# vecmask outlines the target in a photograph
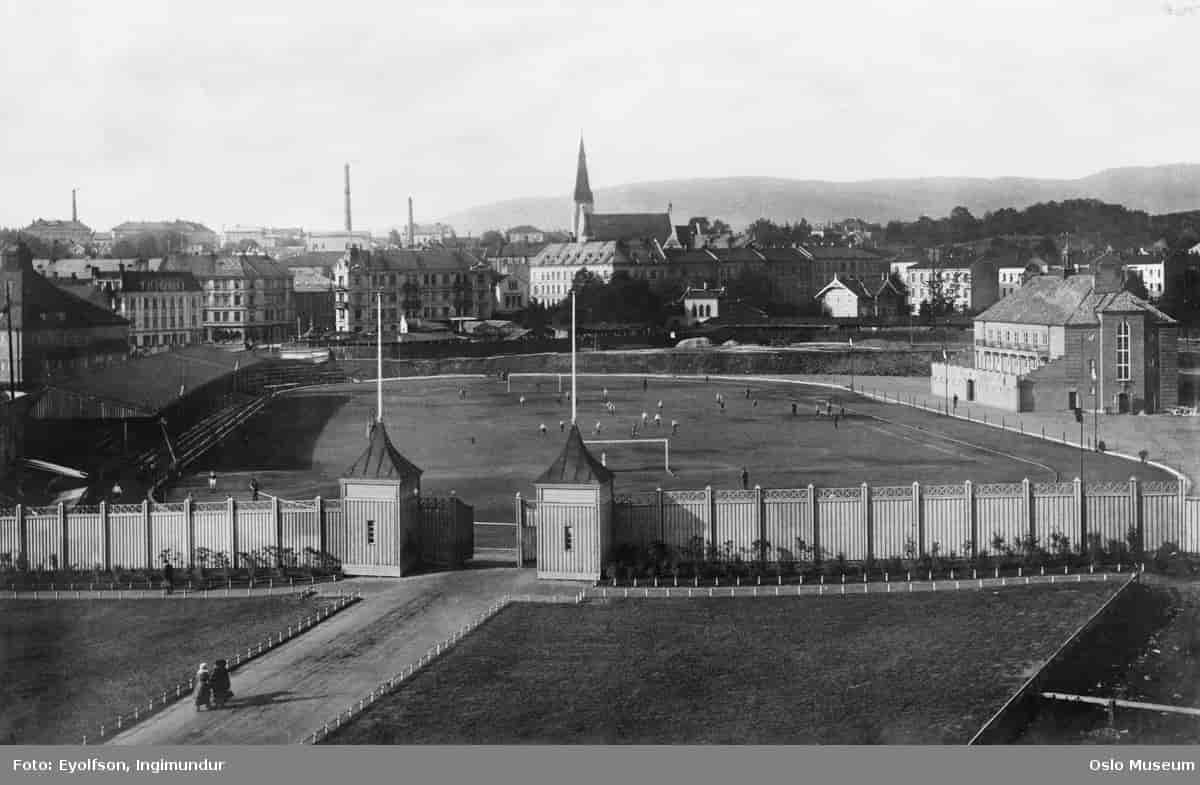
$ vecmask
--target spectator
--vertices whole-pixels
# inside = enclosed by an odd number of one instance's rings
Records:
[[[168,558],[163,556],[164,564],[162,569],[162,573],[164,589],[167,594],[171,594],[173,590],[174,568]]]

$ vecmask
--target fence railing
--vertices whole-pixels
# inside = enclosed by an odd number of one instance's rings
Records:
[[[244,653],[240,650],[227,657],[228,668],[231,673],[240,667],[258,658],[307,631],[361,599],[361,593],[340,595],[332,605],[321,609],[262,641],[245,649]],[[101,724],[97,734],[92,736],[84,735],[81,744],[86,745],[97,742],[102,743],[128,730],[134,725],[161,711],[173,703],[185,697],[190,697],[195,689],[195,677],[191,676],[188,680],[179,682],[129,711],[117,715],[112,722]]]
[[[615,496],[613,523],[615,544],[647,549],[659,542],[680,553],[716,549],[751,560],[798,560],[806,552],[817,562],[839,556],[849,561],[865,562],[935,555],[968,558],[984,554],[1001,555],[1007,547],[1018,553],[1035,546],[1050,550],[1054,545],[1073,554],[1124,543],[1131,551],[1173,542],[1182,552],[1200,552],[1200,500],[1186,497],[1178,481],[1141,481],[1134,478],[1124,483],[1033,483],[965,483],[835,488],[754,489],[749,491],[703,490],[662,491]],[[531,515],[538,509],[527,501],[521,506]]]
[[[206,599],[229,598],[262,595],[272,596],[304,593],[342,579],[337,575],[322,576],[271,578],[216,578],[198,583],[191,580],[184,584],[174,583],[169,590],[163,580],[142,579],[123,581],[77,581],[28,585],[19,585],[10,581],[4,587],[0,598],[45,600],[52,599],[130,599],[193,598]]]

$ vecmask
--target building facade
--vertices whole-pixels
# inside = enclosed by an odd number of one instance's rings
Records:
[[[373,239],[370,231],[346,231],[329,231],[311,232],[306,236],[305,247],[308,252],[344,252],[353,247],[368,248],[372,246]]]
[[[979,312],[991,306],[1001,298],[1000,291],[999,266],[994,260],[980,259],[969,262],[921,263],[907,268],[905,282],[910,293],[910,304],[913,314],[918,314],[922,303],[932,303],[940,297],[957,312],[966,313]]]
[[[128,270],[122,269],[115,273],[100,272],[95,279],[95,286],[109,297],[112,311],[130,323],[129,343],[130,349],[145,353],[153,353],[202,342],[205,329],[201,323],[202,305],[202,290],[196,278],[190,272],[159,272]]]
[[[309,332],[320,333],[336,330],[336,323],[334,305],[334,280],[327,270],[321,267],[289,267],[293,279],[293,287],[296,317],[298,321],[298,332],[302,334]]]
[[[65,246],[76,245],[83,247],[88,245],[95,234],[92,229],[78,220],[48,220],[39,218],[21,231],[46,243],[58,243]]]
[[[277,343],[288,339],[295,328],[295,305],[293,297],[293,278],[289,271],[268,258],[243,256],[222,258],[213,255],[171,257],[161,267],[166,272],[190,272],[200,284],[202,295],[201,321],[205,341],[220,343]]]
[[[815,295],[825,314],[833,318],[852,319],[869,318],[874,315],[873,296],[861,280],[853,277],[842,277],[836,274],[833,279]]]
[[[34,270],[29,249],[22,244],[12,249],[6,249],[0,262],[0,296],[10,300],[11,344],[7,327],[0,331],[0,383],[6,384],[12,379],[20,390],[28,390],[55,378],[124,362],[128,357],[129,322],[97,305],[81,299],[61,290]]]
[[[184,248],[171,248],[172,252],[207,253],[217,250],[219,239],[216,233],[202,224],[194,221],[174,220],[176,221],[141,221],[125,222],[113,228],[112,233],[114,242],[125,240],[133,240],[143,235],[165,236],[173,234],[181,236],[184,241]]]
[[[409,325],[419,325],[421,321],[443,322],[462,317],[489,319],[493,313],[493,286],[495,273],[488,265],[469,253],[438,248],[393,250],[368,252],[353,248],[334,268],[335,322],[339,333],[375,333],[377,325],[377,293],[382,295],[382,317],[384,333],[399,335],[402,316]]]
[[[967,358],[933,365],[931,391],[937,396],[948,395],[1016,412],[1079,409],[1109,413],[1156,413],[1177,405],[1178,372],[1175,320],[1123,289],[1120,263],[1098,266],[1095,274],[1046,275],[1033,278],[1018,290],[979,315],[974,324],[975,349]]]

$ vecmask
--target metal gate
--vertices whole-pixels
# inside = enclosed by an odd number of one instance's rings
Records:
[[[518,558],[520,543],[517,524],[509,522],[475,521],[475,533],[474,562],[494,562],[521,566]]]

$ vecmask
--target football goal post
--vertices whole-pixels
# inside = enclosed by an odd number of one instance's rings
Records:
[[[590,448],[599,448],[602,465],[614,471],[652,470],[661,465],[664,471],[673,475],[670,464],[669,438],[643,438],[641,439],[585,439],[585,444]]]

